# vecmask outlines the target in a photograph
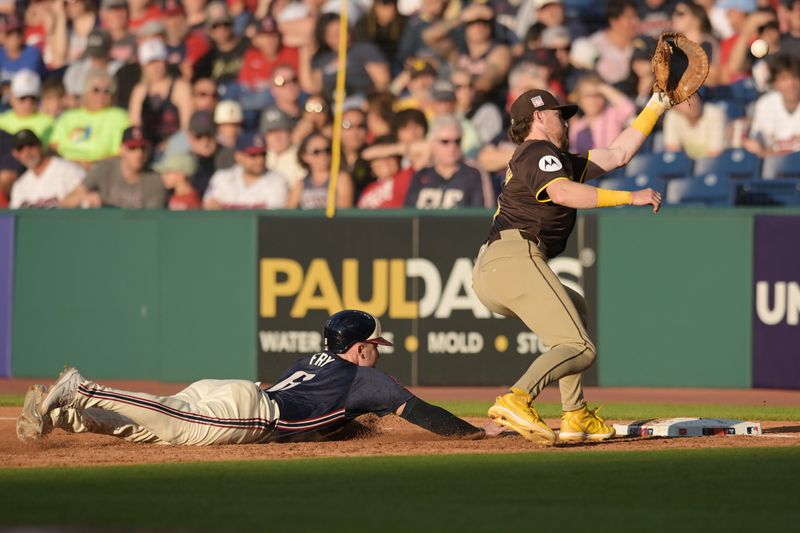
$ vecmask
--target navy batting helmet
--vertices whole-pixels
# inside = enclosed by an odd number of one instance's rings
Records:
[[[338,354],[346,352],[350,347],[359,342],[364,342],[392,347],[392,343],[381,337],[381,326],[379,320],[366,312],[355,310],[345,310],[334,314],[326,322],[324,328],[324,350]]]

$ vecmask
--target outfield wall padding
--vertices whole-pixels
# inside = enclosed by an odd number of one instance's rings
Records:
[[[600,255],[598,309],[600,354],[598,358],[600,385],[611,386],[751,387],[750,351],[751,343],[752,216],[732,210],[668,210],[654,217],[643,211],[620,210],[604,214],[600,224],[599,243]]]
[[[271,355],[263,350],[264,332],[300,328],[300,334],[319,332],[325,313],[319,310],[302,317],[288,316],[294,300],[277,301],[279,313],[265,317],[259,292],[264,257],[293,259],[304,277],[312,260],[331,274],[336,292],[343,294],[344,264],[357,265],[357,290],[349,297],[371,301],[373,259],[384,260],[383,268],[409,268],[406,259],[423,258],[412,267],[438,271],[442,284],[474,257],[491,218],[490,211],[428,212],[344,212],[332,222],[318,212],[276,212],[58,211],[3,211],[5,233],[0,240],[12,257],[13,284],[0,295],[0,302],[12,296],[10,333],[4,333],[0,316],[0,342],[11,346],[10,370],[14,377],[54,376],[64,364],[75,364],[93,377],[185,381],[208,377],[272,378],[302,349]],[[754,261],[754,225],[757,215],[782,215],[792,227],[800,214],[797,210],[719,209],[667,209],[656,217],[646,209],[621,208],[597,212],[591,230],[576,231],[570,254],[560,265],[565,275],[582,284],[587,271],[597,280],[587,295],[596,323],[591,325],[599,350],[598,361],[585,381],[607,386],[753,387]],[[391,316],[381,317],[400,334],[416,336],[417,343],[401,344],[407,354],[383,361],[406,384],[510,385],[528,359],[514,359],[512,350],[520,349],[511,319],[476,318],[468,308],[442,316],[424,315],[404,325]],[[459,342],[481,335],[484,343],[479,353],[424,353],[431,329],[466,333]],[[759,347],[773,331],[794,336],[799,272],[783,272],[769,294],[785,286],[787,305],[782,327],[761,328]],[[418,275],[406,270],[406,298],[413,299],[427,293]],[[792,381],[759,380],[759,386],[794,386]],[[781,357],[792,365],[796,352],[790,346]],[[795,241],[793,233],[785,233],[786,247]],[[771,253],[769,261],[781,261],[780,253]],[[774,310],[775,302],[760,303]],[[313,302],[320,294],[305,295]],[[390,277],[390,291],[398,278]]]
[[[53,376],[65,364],[79,365],[98,378],[162,379],[168,381],[186,381],[206,377],[252,377],[255,372],[255,325],[252,314],[255,303],[255,218],[247,215],[218,217],[202,213],[103,211],[20,212],[16,218],[17,228],[13,315],[13,375],[18,376]]]

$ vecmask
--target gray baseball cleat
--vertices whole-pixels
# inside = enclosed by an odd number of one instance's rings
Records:
[[[56,407],[67,407],[71,405],[77,397],[79,384],[84,380],[75,367],[65,367],[52,387],[50,387],[49,392],[42,402],[38,413],[43,416]]]
[[[37,384],[31,386],[26,393],[21,414],[17,419],[16,426],[16,432],[19,440],[25,442],[42,438],[44,422],[40,410],[42,402],[48,391],[47,387],[43,385]]]

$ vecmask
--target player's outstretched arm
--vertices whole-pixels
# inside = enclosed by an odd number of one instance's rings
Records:
[[[667,96],[659,92],[653,94],[647,105],[632,123],[617,136],[608,147],[591,149],[590,154],[590,161],[584,179],[589,180],[626,165],[633,157],[643,144],[646,138],[652,131],[661,116],[671,107]]]
[[[457,417],[445,409],[430,404],[414,396],[399,407],[395,413],[410,422],[434,433],[449,437],[459,437],[477,439],[483,438],[485,434],[484,430],[476,427]]]
[[[548,196],[554,203],[576,209],[587,209],[625,205],[635,205],[639,206],[652,205],[654,214],[659,211],[661,203],[661,194],[650,188],[640,190],[632,192],[603,189],[563,179],[552,182],[546,189]]]

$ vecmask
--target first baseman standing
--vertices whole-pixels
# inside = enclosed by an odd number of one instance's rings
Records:
[[[594,178],[628,163],[669,105],[661,93],[656,93],[641,114],[606,148],[594,149],[582,156],[568,153],[567,120],[578,111],[575,105],[561,105],[552,94],[543,90],[530,90],[520,96],[511,107],[510,139],[518,146],[511,159],[487,242],[481,248],[473,273],[473,284],[477,297],[493,312],[523,320],[551,349],[537,358],[507,393],[497,398],[489,413],[491,419],[535,442],[549,444],[556,442],[555,433],[541,419],[531,403],[548,383],[559,380],[563,413],[560,440],[609,439],[615,431],[585,405],[580,375],[595,361],[595,348],[586,331],[586,304],[582,296],[562,285],[546,262],[563,251],[576,219],[576,210],[624,205],[652,205],[654,213],[659,211],[661,195],[649,188],[634,192],[605,190],[584,184],[585,180]]]

